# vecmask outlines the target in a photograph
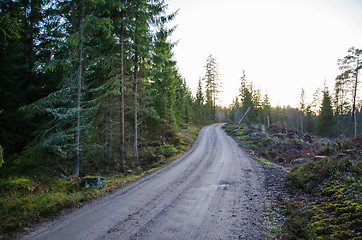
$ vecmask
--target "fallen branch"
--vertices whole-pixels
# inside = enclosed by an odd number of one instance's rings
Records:
[[[238,125],[240,125],[246,116],[249,111],[250,111],[251,107],[250,105],[249,107],[243,116],[238,123]]]

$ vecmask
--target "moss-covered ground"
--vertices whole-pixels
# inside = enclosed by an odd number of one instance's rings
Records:
[[[295,192],[301,191],[289,202],[285,203],[284,208],[285,214],[288,215],[288,220],[284,226],[288,233],[286,236],[291,239],[296,239],[300,238],[309,239],[362,239],[362,188],[361,184],[362,172],[362,163],[360,157],[352,156],[346,156],[342,158],[338,158],[334,156],[330,156],[316,161],[311,161],[295,167],[292,170],[287,176],[287,180],[290,182],[292,190]]]
[[[233,136],[254,155],[256,159],[262,162],[269,162],[290,168],[284,179],[289,188],[279,190],[284,192],[284,198],[278,199],[278,206],[271,209],[284,216],[285,221],[274,227],[275,234],[268,234],[271,239],[362,239],[362,188],[361,184],[362,172],[362,161],[361,157],[362,143],[362,138],[358,137],[354,139],[324,139],[300,132],[294,129],[286,129],[279,125],[272,125],[264,131],[263,126],[237,125],[228,124],[223,129]]]

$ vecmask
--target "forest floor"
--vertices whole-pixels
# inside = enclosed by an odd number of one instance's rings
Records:
[[[41,223],[53,220],[60,214],[65,214],[81,207],[97,198],[107,195],[119,188],[127,185],[147,175],[168,164],[182,155],[192,146],[196,139],[200,130],[205,124],[193,124],[174,131],[168,142],[157,146],[147,148],[148,158],[145,158],[142,163],[143,167],[137,167],[133,171],[129,171],[125,174],[117,173],[97,174],[97,176],[102,176],[106,181],[106,186],[102,189],[97,189],[85,188],[80,178],[72,176],[65,178],[51,169],[44,172],[44,167],[41,172],[30,171],[32,173],[18,176],[10,176],[6,178],[0,178],[0,239],[7,239],[15,237],[19,233],[24,234],[30,231],[35,226]]]
[[[243,148],[249,152],[253,158],[265,164],[266,176],[265,188],[267,197],[265,212],[265,222],[267,226],[267,237],[273,239],[362,239],[362,207],[361,203],[362,195],[361,181],[362,173],[362,137],[351,139],[346,138],[332,139],[327,139],[303,133],[295,129],[287,129],[279,124],[274,124],[266,128],[261,125],[236,125],[228,124],[224,128],[239,144]]]

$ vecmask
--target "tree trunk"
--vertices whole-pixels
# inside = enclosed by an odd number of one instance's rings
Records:
[[[211,102],[210,103],[211,107],[210,111],[211,109],[210,116],[211,121],[213,118],[213,101],[212,92],[211,94]]]
[[[251,107],[250,105],[238,123],[239,126],[243,121],[250,110],[251,108]]]
[[[215,114],[216,110],[216,90],[214,87],[213,100],[213,120],[217,119],[216,118],[216,112]]]
[[[133,121],[134,139],[133,147],[134,151],[134,161],[137,162],[138,162],[138,134],[137,123],[138,125],[137,113],[138,109],[137,108],[138,98],[137,100],[138,92],[138,53],[136,48],[135,56],[134,65],[135,63],[134,70],[134,117]],[[137,40],[136,43],[137,45]]]
[[[353,125],[353,123],[355,119],[356,102],[357,88],[358,84],[358,80],[359,64],[359,57],[357,54],[357,63],[355,75],[355,79],[353,91],[353,102],[352,111],[351,122]]]
[[[199,110],[200,120],[202,120],[202,104],[200,100],[199,105]]]
[[[163,99],[164,97],[163,102],[163,120],[162,135],[163,140],[165,139],[165,135],[166,123],[166,100],[167,102],[166,95],[166,89],[164,86],[163,91]]]
[[[107,129],[108,134],[106,146],[107,146],[106,152],[107,150],[107,159],[108,163],[107,170],[109,170],[111,166],[112,162],[112,128],[111,121],[112,117],[111,104],[111,94],[109,97],[109,101],[108,105],[109,107]]]
[[[124,115],[124,28],[123,11],[121,11],[121,34],[120,38],[121,42],[120,51],[121,51],[120,55],[121,59],[121,67],[120,72],[121,70],[120,89],[120,139],[120,163],[122,172],[125,172],[125,131],[124,126],[125,128]]]
[[[356,139],[357,135],[357,118],[355,113],[354,118],[354,136]]]
[[[81,106],[81,98],[82,76],[82,66],[83,44],[83,31],[82,26],[83,28],[84,12],[84,0],[82,0],[80,8],[81,8],[81,12],[79,26],[79,38],[78,59],[78,68],[77,89],[77,95],[76,106],[77,114],[76,119],[77,117],[76,128],[76,156],[74,162],[73,175],[79,176],[79,172],[80,152],[80,122],[81,112],[80,114]]]

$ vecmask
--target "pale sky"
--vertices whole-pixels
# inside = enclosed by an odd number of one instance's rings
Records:
[[[177,17],[170,23],[169,27],[178,25],[171,38],[172,42],[179,40],[178,45],[173,49],[180,73],[195,94],[198,81],[204,75],[207,56],[211,54],[216,58],[223,85],[223,91],[219,96],[223,105],[229,105],[238,93],[243,70],[245,70],[247,79],[262,90],[263,94],[268,93],[272,105],[287,106],[285,105],[297,106],[300,100],[301,89],[304,88],[308,102],[311,102],[312,96],[316,88],[322,88],[325,79],[331,93],[333,89],[335,76],[339,73],[337,63],[338,58],[343,58],[350,47],[362,48],[362,0],[214,0],[165,0],[168,5],[168,12],[179,10]]]

